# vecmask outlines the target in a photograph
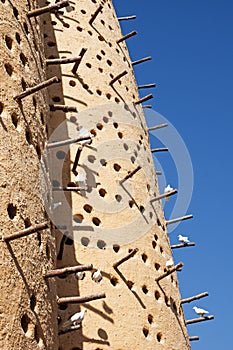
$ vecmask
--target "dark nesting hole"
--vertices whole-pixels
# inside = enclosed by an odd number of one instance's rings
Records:
[[[130,200],[129,203],[129,207],[132,208],[135,203],[135,201],[134,200]]]
[[[50,249],[48,244],[46,244],[46,255],[48,261],[50,258]]]
[[[32,99],[34,108],[36,109],[37,105],[37,102],[35,97],[34,95]]]
[[[93,209],[92,206],[91,206],[87,204],[86,203],[83,207],[83,208],[87,213],[91,213]]]
[[[0,114],[2,114],[4,106],[2,102],[0,102]]]
[[[70,246],[74,244],[73,238],[69,237],[66,237],[65,243],[66,245],[70,245]]]
[[[156,270],[158,271],[160,268],[160,264],[156,263],[154,265]]]
[[[106,95],[107,99],[111,99],[111,94],[107,93]]]
[[[28,60],[27,60],[26,56],[22,53],[20,53],[20,59],[23,65],[24,66],[25,66]]]
[[[56,154],[57,159],[61,160],[64,159],[65,159],[66,155],[67,154],[63,151],[58,151]]]
[[[82,237],[81,239],[81,243],[82,245],[87,247],[90,242],[90,239],[86,237]]]
[[[106,54],[105,51],[101,50],[101,52],[104,56]]]
[[[111,60],[107,60],[107,64],[110,66],[112,66],[112,61]]]
[[[55,47],[56,45],[56,43],[52,41],[50,41],[46,44],[50,47]]]
[[[154,296],[155,294],[155,299],[158,300],[160,299],[160,293],[157,291],[156,290]]]
[[[76,86],[76,82],[74,80],[70,80],[69,83],[69,84],[71,87],[75,87]]]
[[[13,67],[8,63],[7,62],[4,66],[6,71],[9,76],[11,76],[13,72]]]
[[[60,102],[60,97],[56,96],[51,99],[55,102]]]
[[[25,228],[27,228],[31,226],[31,222],[29,218],[25,218],[24,220],[24,224]]]
[[[129,280],[126,282],[126,283],[129,289],[131,290],[133,288],[134,282],[133,282]]]
[[[97,158],[93,155],[89,155],[88,157],[88,161],[91,163],[94,163],[96,159]]]
[[[121,195],[117,195],[119,194],[115,195],[115,200],[116,198],[117,202],[120,202],[122,199]]]
[[[118,282],[118,279],[116,277],[112,277],[110,280],[110,283],[114,286],[116,286]]]
[[[107,165],[107,161],[105,159],[101,159],[100,162],[102,166],[106,166]]]
[[[98,60],[102,60],[102,57],[100,55],[96,55],[96,57]]]
[[[112,30],[114,29],[109,25],[109,29]]]
[[[63,27],[68,28],[70,27],[70,24],[66,23],[63,23]]]
[[[145,211],[144,205],[143,207],[142,204],[139,208],[141,213],[144,213]]]
[[[88,31],[88,33],[91,37],[93,35],[91,31]]]
[[[99,41],[104,41],[104,37],[100,35],[98,37]]]
[[[116,244],[113,245],[113,249],[117,254],[119,252],[120,248],[120,246]]]
[[[99,191],[99,195],[102,197],[106,197],[105,196],[107,193],[108,192],[104,189],[102,187]]]
[[[161,223],[159,219],[157,217],[157,225],[160,226],[161,226]]]
[[[145,337],[147,337],[149,333],[149,330],[148,329],[144,327],[143,329],[143,333]]]
[[[27,35],[28,33],[29,35],[29,31],[28,26],[26,22],[24,22],[23,25],[24,29]]]
[[[36,304],[36,298],[34,294],[32,294],[32,296],[30,298],[30,308],[33,312],[34,311]]]
[[[86,65],[89,69],[90,68],[93,66],[89,63],[86,63]]]
[[[120,103],[119,97],[118,99],[116,96],[115,101],[116,103]]]
[[[109,119],[108,117],[104,116],[103,119],[104,122],[107,123],[108,123]]]
[[[143,285],[142,288],[143,293],[146,294],[149,292],[149,291],[146,285]]]
[[[161,342],[162,338],[162,334],[160,331],[157,335],[157,338],[158,342]]]
[[[18,118],[17,114],[13,112],[11,116],[11,119],[14,126],[17,127],[18,123]],[[0,113],[1,115],[1,111],[0,109]]]
[[[37,234],[38,246],[41,246],[42,241],[41,238],[41,233],[39,232],[37,232]]]
[[[22,77],[21,84],[22,88],[25,92],[27,85],[24,79]]]
[[[25,314],[21,317],[21,326],[25,334],[26,333],[27,333],[29,325],[31,322],[30,318]]]
[[[114,122],[113,124],[114,128],[116,128],[117,130],[118,126],[118,123]]]
[[[81,12],[81,13],[86,14],[86,11],[82,9]]]
[[[63,311],[67,309],[67,304],[59,304],[59,310],[62,310]]]
[[[38,327],[39,326],[35,325],[34,333],[34,337],[37,343],[41,342],[40,341],[40,337],[39,334]]]
[[[129,149],[128,145],[125,143],[124,142],[123,146],[126,151]]]
[[[154,241],[152,241],[152,245],[153,249],[155,249],[157,245],[158,244]]]
[[[110,42],[108,43],[109,47],[112,47],[112,44]]]
[[[102,68],[98,68],[99,72],[102,73],[103,73],[103,69]]]
[[[106,249],[106,242],[102,240],[98,240],[97,243],[97,247],[100,249]]]
[[[160,248],[160,252],[162,255],[163,251],[163,248],[161,246]]]
[[[99,21],[104,25],[105,25],[105,21],[103,20]]]
[[[123,137],[123,133],[122,132],[118,132],[118,136],[121,140]]]
[[[144,263],[146,263],[146,262],[148,258],[148,257],[144,252],[141,256]]]
[[[16,19],[18,19],[19,13],[16,7],[13,7],[13,13]]]
[[[132,156],[131,158],[131,162],[134,164],[136,159],[134,159],[136,158]]]
[[[36,147],[35,147],[37,154],[40,160],[42,152],[41,149],[40,144],[36,144]]]
[[[148,316],[148,323],[151,324],[153,323],[153,317],[150,313]]]
[[[91,129],[90,132],[93,136],[96,136],[97,134],[95,130],[96,129]]]
[[[115,163],[113,167],[116,172],[119,172],[121,168],[121,166],[119,164]]]
[[[74,214],[73,219],[76,223],[81,223],[83,221],[84,217],[82,214]]]
[[[154,235],[154,238],[157,242],[158,238],[158,237],[155,233]]]
[[[5,42],[7,47],[11,50],[12,49],[12,45],[13,41],[10,37],[6,35],[5,38]]]
[[[94,225],[99,226],[101,224],[101,220],[99,218],[95,217],[94,218],[93,216],[92,221],[94,224]]]
[[[103,125],[100,123],[99,122],[96,126],[98,130],[102,130],[103,129]]]
[[[11,203],[9,204],[8,205],[7,210],[9,218],[12,220],[13,220],[16,215],[17,211],[17,207]]]
[[[82,85],[84,89],[88,90],[89,88],[90,87],[86,84],[84,84]]]
[[[96,89],[97,94],[101,96],[102,95],[102,91],[97,89],[97,91]]]
[[[40,112],[40,116],[41,122],[43,125],[45,121],[44,119],[44,116],[42,112]]]
[[[28,129],[26,129],[25,133],[26,139],[28,143],[28,144],[32,144],[32,135],[30,130]]]

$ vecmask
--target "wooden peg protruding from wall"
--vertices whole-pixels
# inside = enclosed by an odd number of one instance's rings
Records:
[[[191,324],[197,323],[210,320],[214,319],[214,316],[212,315],[210,316],[201,317],[197,318],[188,320],[185,320],[185,323],[186,325]]]
[[[62,297],[58,297],[57,299],[57,303],[60,304],[70,304],[70,303],[74,304],[78,303],[79,304],[95,300],[100,299],[106,298],[106,294],[103,292],[101,293],[93,294],[84,296],[80,296]]]
[[[41,15],[45,13],[56,11],[64,7],[66,7],[70,5],[69,2],[69,0],[62,0],[64,1],[57,2],[57,3],[53,5],[49,5],[44,7],[32,10],[27,13],[28,18],[35,17]]]
[[[118,44],[134,36],[138,34],[137,31],[133,31],[129,33],[121,38],[117,40],[117,44]]]
[[[179,192],[177,191],[179,190],[175,189],[173,190],[172,190],[166,193],[164,193],[158,196],[151,200],[151,202],[153,202],[164,198],[169,197]]]
[[[53,65],[64,64],[68,64],[81,61],[82,57],[80,56],[76,56],[78,57],[64,58],[56,58],[46,59],[46,65]]]
[[[169,151],[169,149],[167,148],[158,148],[154,149],[151,149],[151,153],[163,152],[164,151]]]
[[[2,238],[4,240],[2,241],[8,242],[12,240],[18,239],[19,238],[24,237],[39,231],[49,228],[49,222],[47,221],[42,223],[34,225],[19,231],[9,235]]]
[[[178,270],[180,271],[184,264],[182,263],[184,262],[181,262],[179,263],[173,267],[169,269],[163,274],[155,279],[156,282],[158,282],[169,275]]]
[[[129,20],[136,19],[136,15],[131,15],[133,16],[119,17],[118,16],[118,21]]]
[[[168,220],[165,221],[166,225],[172,224],[180,221],[183,221],[193,218],[193,215],[187,215],[179,218]]]
[[[148,95],[133,103],[136,105],[140,104],[149,100],[153,98],[153,95],[151,94]]]
[[[28,96],[47,87],[55,83],[59,83],[60,81],[61,80],[57,77],[55,76],[33,87],[28,88],[23,92],[13,98],[17,101],[19,101],[27,96]]]
[[[152,127],[147,128],[147,131],[151,131],[163,128],[168,126],[168,123],[164,123],[164,124],[157,125]]]
[[[171,245],[171,249],[177,249],[181,248],[194,246],[196,245],[195,242],[191,242],[187,243],[183,243],[175,245]]]
[[[113,264],[113,266],[115,269],[119,267],[117,266],[119,266],[134,256],[139,250],[140,249],[136,248],[134,249],[128,254],[127,255],[117,262]]]
[[[181,300],[181,304],[188,303],[192,302],[192,301],[200,299],[209,295],[209,293],[208,292],[204,292],[202,293],[201,293],[197,295],[187,298]]]
[[[132,62],[132,66],[134,66],[147,61],[152,60],[152,57],[150,56],[143,58]]]
[[[68,267],[61,268],[59,269],[51,270],[47,271],[44,275],[45,278],[49,278],[58,276],[62,276],[78,272],[86,271],[94,269],[92,264],[88,264],[86,265],[80,265]]]
[[[90,20],[89,19],[89,24],[92,25],[92,24],[100,12],[102,11],[103,7],[104,6],[100,5],[92,16]]]
[[[110,81],[109,85],[112,85],[117,81],[127,74],[129,73],[125,70],[124,72],[123,70],[123,72],[119,74]]]
[[[157,87],[156,86],[156,84],[154,83],[150,84],[148,84],[140,85],[138,87],[138,89],[153,88]]]

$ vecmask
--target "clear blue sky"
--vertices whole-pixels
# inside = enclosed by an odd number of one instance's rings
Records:
[[[232,106],[233,98],[233,0],[227,0],[139,0],[129,0],[125,1],[115,0],[114,3],[118,16],[137,14],[137,20],[121,22],[124,35],[135,29],[139,32],[137,36],[127,40],[132,60],[151,55],[154,60],[134,67],[138,84],[157,82],[157,89],[142,91],[142,96],[152,92],[155,98],[149,102],[155,110],[168,119],[180,133],[190,153],[194,171],[194,189],[191,203],[188,212],[194,214],[194,219],[184,222],[170,234],[171,242],[176,242],[177,233],[188,235],[197,246],[174,251],[175,262],[183,261],[185,265],[183,270],[179,275],[180,287],[183,298],[205,291],[209,291],[210,296],[184,306],[186,319],[195,317],[192,307],[196,304],[207,309],[215,316],[215,320],[188,326],[189,335],[200,335],[200,341],[191,343],[193,350],[233,350],[232,297],[233,293],[232,260],[233,235],[231,222],[233,211],[233,190],[232,181],[233,165],[232,158],[233,110]],[[176,183],[176,175],[171,171],[169,155],[162,154],[157,156],[161,164],[167,171],[166,177],[172,185]],[[173,203],[176,199],[171,199],[168,208]]]

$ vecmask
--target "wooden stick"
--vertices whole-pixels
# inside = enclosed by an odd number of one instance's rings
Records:
[[[70,106],[55,104],[50,104],[49,107],[50,107],[50,111],[62,110],[62,111],[66,113],[69,112],[77,112],[77,108],[74,106]]]
[[[44,223],[37,224],[19,231],[9,235],[5,237],[3,237],[3,240],[6,242],[26,236],[27,236],[38,231],[40,231],[49,228],[49,222],[42,222]]]
[[[160,195],[151,200],[151,202],[159,200],[163,198],[165,198],[173,195],[177,193],[179,191],[176,189],[173,190],[168,192]]]
[[[150,84],[147,84],[138,86],[138,89],[151,88],[157,87],[156,86],[156,84],[154,83]]]
[[[52,190],[55,191],[68,191],[66,192],[77,191],[75,192],[80,191],[86,190],[86,188],[74,187],[66,187],[61,186],[57,187],[53,187]]]
[[[106,297],[105,293],[101,292],[103,293],[92,294],[92,295],[81,296],[63,297],[58,298],[57,301],[58,304],[78,303],[83,303],[99,299],[106,298]]]
[[[119,74],[114,78],[110,81],[109,85],[113,85],[114,83],[125,75],[129,73],[125,70],[124,72],[123,70],[123,72]]]
[[[91,270],[93,270],[93,265],[91,264],[88,264],[84,265],[79,265],[70,267],[66,267],[58,269],[46,271],[48,272],[45,274],[44,275],[45,278],[47,278],[64,275],[70,274],[78,272],[86,271]]]
[[[29,18],[32,17],[38,16],[45,13],[50,12],[61,9],[62,8],[70,5],[69,2],[69,0],[64,0],[52,5],[46,6],[41,8],[35,9],[28,12],[27,15]]]
[[[151,131],[163,128],[168,126],[169,124],[168,123],[164,123],[164,124],[157,125],[152,127],[147,128],[147,131]]]
[[[176,249],[180,248],[187,247],[195,246],[195,243],[193,242],[188,242],[190,243],[185,243],[174,245],[171,246],[171,249]]]
[[[140,164],[137,168],[132,171],[121,180],[120,183],[122,183],[128,179],[132,177],[133,177],[133,175],[137,173],[141,168]]]
[[[185,322],[186,325],[191,324],[192,324],[205,321],[214,319],[214,317],[212,314],[211,316],[201,317],[195,319],[187,320]]]
[[[157,171],[156,174],[157,175],[162,175],[162,172],[161,171]]]
[[[132,66],[134,66],[141,63],[151,60],[152,60],[152,57],[150,56],[143,58],[132,62]]]
[[[66,334],[67,333],[77,330],[81,329],[81,325],[80,324],[76,326],[71,326],[63,330],[59,330],[58,333],[58,335]]]
[[[116,268],[120,265],[134,256],[139,250],[140,249],[136,248],[134,249],[127,255],[117,262],[113,264],[113,267]]]
[[[167,148],[157,148],[155,149],[151,149],[151,153],[161,152],[165,151],[169,151],[169,149]]]
[[[81,56],[81,59],[75,63],[72,69],[72,73],[75,75],[81,62],[81,61],[87,50],[86,48],[83,48],[80,53],[79,56],[80,58]]]
[[[80,56],[76,57],[68,58],[58,58],[50,59],[46,59],[46,65],[50,65],[63,64],[67,64],[76,62],[81,60],[82,57]]]
[[[146,108],[151,109],[153,107],[150,105],[143,105],[142,108]]]
[[[78,164],[81,154],[83,147],[84,146],[79,146],[77,150],[75,158],[72,169],[72,172],[75,172],[78,165]]]
[[[170,220],[168,220],[166,221],[166,225],[172,224],[177,222],[187,220],[193,218],[193,215],[188,215],[178,218]]]
[[[122,17],[118,17],[118,21],[127,20],[129,20],[136,19],[136,15],[131,15],[133,16]]]
[[[153,95],[151,94],[148,95],[133,103],[136,104],[134,105],[140,104],[147,101],[148,100],[152,99],[153,97]]]
[[[18,95],[13,98],[17,101],[18,101],[25,97],[34,93],[51,85],[55,83],[59,83],[60,81],[61,80],[57,77],[55,76],[33,87],[25,89],[27,90]]]
[[[89,136],[85,136],[87,137],[82,137],[73,139],[63,140],[65,141],[52,142],[48,144],[47,143],[47,147],[50,149],[51,148],[59,147],[82,141],[91,139],[91,137]]]
[[[104,6],[100,5],[92,16],[90,20],[89,19],[89,24],[92,25],[92,23],[93,23],[95,19],[101,11],[102,11],[103,7]]]
[[[176,271],[181,269],[183,266],[184,265],[183,262],[181,262],[179,263],[173,267],[168,270],[163,274],[154,280],[157,282],[171,274]]]
[[[195,300],[200,299],[209,295],[209,293],[208,292],[204,292],[202,293],[201,293],[197,295],[187,298],[181,300],[181,304],[188,303],[189,303]]]
[[[118,44],[128,39],[129,38],[138,34],[137,31],[133,31],[131,32],[119,39],[117,41]]]
[[[199,336],[191,336],[190,338],[189,336],[189,341],[198,341],[199,340]]]

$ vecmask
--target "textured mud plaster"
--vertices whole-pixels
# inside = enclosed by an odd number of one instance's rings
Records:
[[[166,270],[166,262],[172,255],[165,225],[163,210],[160,202],[151,202],[159,192],[142,106],[134,104],[140,99],[130,57],[124,42],[116,43],[123,36],[111,1],[83,0],[70,2],[70,6],[54,14],[47,14],[28,20],[26,14],[29,9],[56,3],[51,1],[28,2],[24,1],[14,1],[15,9],[9,0],[0,2],[2,16],[1,53],[1,105],[1,190],[2,194],[1,219],[2,235],[15,232],[30,224],[39,223],[47,220],[48,208],[57,207],[50,216],[56,226],[52,233],[48,230],[12,242],[8,245],[2,241],[2,269],[1,340],[3,349],[31,349],[38,348],[67,350],[128,349],[150,349],[185,350],[190,348],[181,305],[176,272],[157,283],[155,279]],[[45,282],[42,274],[49,269],[87,263],[93,263],[93,271],[87,271],[83,280],[77,280],[73,274],[63,278],[52,278]],[[46,144],[77,137],[85,131],[94,135],[91,145],[83,145],[75,174],[72,170],[78,147],[77,143],[44,151]],[[12,99],[24,89],[55,76],[62,81],[22,100],[22,106]],[[58,335],[58,330],[70,316],[85,307],[87,311],[81,329]],[[106,298],[82,304],[64,304],[57,307],[56,296],[82,296],[106,292]],[[82,56],[76,71],[73,64],[45,65],[45,59],[78,57]],[[77,173],[83,180],[77,186],[85,188],[79,192],[52,191],[52,187],[74,186]],[[138,253],[115,269],[112,265],[136,248]],[[100,283],[95,283],[90,276],[99,268],[102,272],[103,278]],[[55,104],[73,108],[76,112],[57,110]],[[122,184],[123,179],[138,166],[142,168]],[[43,182],[38,175],[41,162],[44,176]],[[112,80],[124,71],[128,72],[112,84]],[[42,198],[46,199],[46,214]],[[97,10],[97,16],[90,22]]]

